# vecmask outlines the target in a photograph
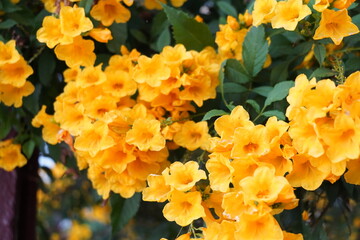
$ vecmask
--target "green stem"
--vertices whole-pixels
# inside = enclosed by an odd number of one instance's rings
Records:
[[[46,45],[44,45],[40,47],[37,51],[28,61],[29,64],[34,61],[38,56],[39,58],[39,55],[43,52],[46,47]]]
[[[253,122],[257,122],[255,121],[259,119],[258,118],[262,115],[266,108],[266,106],[264,106],[259,113],[255,118],[253,121]]]

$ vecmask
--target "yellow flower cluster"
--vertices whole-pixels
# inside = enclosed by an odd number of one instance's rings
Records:
[[[109,26],[114,23],[112,22],[120,23],[124,23],[128,21],[130,19],[131,15],[130,11],[126,8],[124,6],[122,3],[130,7],[133,4],[134,0],[99,0],[92,8],[90,12],[90,15],[95,19],[99,21],[105,26]]]
[[[286,115],[290,121],[289,134],[293,141],[293,145],[299,154],[293,157],[294,170],[286,177],[293,186],[298,187],[300,186],[308,190],[315,190],[320,186],[324,179],[334,182],[348,169],[345,178],[349,183],[356,184],[360,183],[359,179],[357,175],[359,165],[358,160],[360,156],[360,139],[359,110],[360,90],[359,86],[360,80],[360,72],[355,72],[348,77],[345,82],[337,86],[331,80],[327,79],[316,82],[315,79],[308,80],[305,75],[299,75],[296,79],[294,88],[290,89],[289,95],[287,99],[290,104],[287,110]]]
[[[315,31],[313,38],[316,40],[327,38],[331,38],[336,45],[339,45],[344,37],[358,33],[359,31],[356,25],[351,22],[351,18],[348,14],[347,9],[355,0],[316,0],[313,7],[316,11],[321,12],[321,19],[318,27]],[[290,31],[294,31],[300,21],[304,19],[312,13],[310,8],[300,0],[288,0],[284,1],[268,0],[255,0],[254,9],[252,13],[253,21],[253,26],[258,26],[263,23],[267,23],[271,22],[272,28],[283,28]],[[339,10],[333,10],[328,8],[335,8]]]
[[[207,123],[203,122],[196,123],[189,120],[189,111],[195,111],[192,101],[200,107],[206,99],[214,98],[216,94],[215,89],[218,83],[217,76],[219,69],[219,62],[213,49],[208,48],[200,52],[192,51],[186,51],[182,44],[174,47],[165,47],[162,52],[150,58],[142,55],[135,50],[128,52],[126,48],[122,48],[122,55],[116,55],[112,56],[107,67],[102,71],[102,65],[68,69],[64,73],[64,77],[67,84],[62,94],[58,96],[54,105],[55,112],[53,116],[46,114],[44,106],[33,120],[32,124],[36,127],[44,126],[43,131],[44,139],[53,144],[64,139],[72,148],[72,140],[71,136],[75,137],[74,148],[80,168],[84,170],[88,165],[88,175],[94,186],[104,198],[108,198],[110,190],[129,198],[136,192],[140,192],[146,186],[145,181],[149,174],[161,172],[168,164],[168,148],[172,149],[180,146],[193,150],[198,148],[207,149],[209,137]],[[137,92],[137,100],[133,97]]]
[[[22,98],[29,95],[34,92],[34,87],[31,82],[25,80],[33,73],[33,70],[19,53],[16,49],[16,44],[15,40],[11,40],[6,43],[0,41],[0,102],[2,102],[7,106],[13,106],[17,108],[22,106]]]
[[[19,144],[14,144],[11,138],[10,140],[0,141],[0,168],[1,168],[7,171],[11,171],[15,169],[16,167],[20,167],[24,166],[27,162],[27,159],[22,155],[21,150],[21,145]]]

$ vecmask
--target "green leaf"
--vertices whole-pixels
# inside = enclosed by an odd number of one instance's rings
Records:
[[[51,51],[47,49],[45,49],[39,57],[38,64],[38,68],[37,66],[39,78],[40,82],[46,86],[49,86],[51,82],[53,73],[54,73],[56,65],[56,59]]]
[[[232,82],[228,83],[224,83],[223,86],[224,93],[242,93],[248,91],[248,89],[243,86],[236,83],[231,83]]]
[[[41,90],[41,84],[39,83],[35,85],[35,91],[29,96],[24,98],[23,101],[23,106],[33,114],[35,115],[38,113],[39,109],[39,101]]]
[[[112,235],[114,236],[128,223],[130,219],[134,217],[137,212],[139,208],[141,199],[141,195],[140,193],[136,193],[132,198],[126,199],[122,198],[120,195],[116,194],[112,194],[110,198],[111,208],[112,206],[111,217]]]
[[[235,59],[228,59],[226,64],[225,67],[225,76],[227,80],[234,82],[241,83],[241,84],[246,83],[250,81],[250,77],[249,77],[247,72],[241,62]]]
[[[273,89],[269,92],[269,94],[265,102],[264,107],[264,108],[270,105],[271,103],[282,100],[287,96],[290,88],[294,86],[294,82],[292,81],[284,81],[275,85]]]
[[[260,95],[260,96],[267,97],[269,93],[273,88],[274,87],[266,86],[259,86],[261,87],[257,87],[253,89],[252,88],[252,92],[254,92]]]
[[[166,15],[164,11],[162,11],[155,15],[155,16],[153,19],[151,27],[151,32],[150,32],[152,39],[156,39],[164,30],[164,29],[169,27],[170,25]]]
[[[231,15],[229,16],[237,17],[237,12],[236,10],[232,5],[227,2],[223,1],[220,1],[216,2],[216,3],[220,10],[222,12],[226,15]]]
[[[320,44],[316,44],[314,48],[314,53],[315,57],[317,60],[320,66],[322,66],[323,63],[326,56],[326,49],[324,45]]]
[[[338,73],[330,69],[326,68],[319,68],[317,69],[313,72],[309,78],[310,79],[314,77],[317,78],[322,78],[329,77],[333,76],[337,74]]]
[[[81,7],[85,9],[85,13],[88,14],[90,11],[92,5],[94,1],[95,0],[81,0],[79,4],[79,7]]]
[[[188,15],[180,10],[170,7],[164,4],[162,5],[170,23],[171,23],[173,30],[173,35],[175,40],[177,44],[183,44],[187,50],[193,50],[200,51],[206,47],[206,46],[210,46],[214,47],[214,38],[211,33],[207,25],[199,22],[192,18]]]
[[[256,112],[257,113],[261,112],[260,111],[260,107],[258,103],[254,100],[253,99],[249,99],[245,101],[247,102],[246,103],[253,107],[253,108]]]
[[[223,110],[218,109],[214,109],[212,110],[211,110],[205,114],[201,121],[206,121],[214,117],[219,116],[226,115],[229,113]]]
[[[168,28],[165,28],[161,33],[158,38],[155,44],[155,50],[159,52],[166,46],[170,45],[171,41],[171,36],[170,32]]]
[[[264,28],[261,24],[259,27],[252,27],[245,37],[243,44],[242,57],[243,55],[244,65],[250,76],[254,77],[259,73],[263,66],[266,60],[266,57],[268,53],[268,43],[265,38],[265,33]]]
[[[130,29],[130,34],[138,41],[144,44],[148,44],[147,38],[144,33],[140,31],[137,29]]]
[[[9,133],[12,127],[13,117],[11,113],[9,115],[8,108],[3,105],[0,102],[0,139],[2,139],[6,137]]]
[[[270,80],[271,84],[279,83],[280,82],[285,81],[288,77],[289,73],[288,72],[289,65],[291,61],[289,60],[290,61],[281,62],[274,66],[272,70],[271,69]]]
[[[270,111],[266,111],[262,113],[263,116],[268,117],[276,116],[279,120],[285,120],[286,117],[285,116],[283,112],[276,110],[268,110]]]
[[[0,3],[1,3],[0,6],[0,10],[1,10],[7,13],[15,12],[16,11],[21,10],[21,8],[17,5],[10,2],[12,1],[8,0],[1,0]]]
[[[31,140],[26,141],[23,145],[22,143],[22,151],[25,155],[28,158],[26,159],[30,159],[30,158],[32,155],[36,145],[34,141],[30,139]]]
[[[0,29],[8,29],[12,27],[17,24],[17,22],[11,19],[8,19],[0,23]]]
[[[113,53],[119,53],[121,44],[122,45],[124,45],[127,38],[127,24],[125,23],[113,23],[109,28],[112,34],[113,39],[108,42],[107,45],[108,50]]]

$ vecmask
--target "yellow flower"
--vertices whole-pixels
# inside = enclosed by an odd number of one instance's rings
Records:
[[[165,178],[166,184],[171,186],[179,191],[187,191],[191,189],[196,183],[197,182],[202,179],[206,179],[206,175],[204,171],[203,170],[199,170],[199,166],[198,162],[190,161],[184,164],[180,162],[174,162],[174,163],[170,165],[170,167],[165,169],[162,174]]]
[[[181,7],[184,3],[185,2],[188,0],[170,0],[172,5],[175,7]]]
[[[220,154],[213,154],[215,153],[211,154],[209,159],[206,164],[206,167],[209,172],[209,175],[210,185],[212,189],[218,191],[223,192],[227,192],[229,189],[229,184],[231,183],[232,177],[234,173],[234,169],[230,164],[230,160],[222,155]]]
[[[360,185],[359,170],[360,172],[360,159],[355,159],[357,160],[351,160],[347,162],[347,167],[348,171],[346,172],[344,176],[347,183],[353,184]]]
[[[79,66],[91,66],[95,63],[96,56],[93,51],[94,51],[95,45],[94,47],[94,42],[91,40],[85,40],[80,36],[74,38],[73,43],[65,45],[57,45],[55,49],[55,53],[58,59],[63,60],[65,61],[67,65],[71,68],[75,68]]]
[[[101,0],[96,4],[94,5],[90,12],[91,16],[95,19],[99,21],[105,26],[110,26],[114,21],[117,23],[123,23],[127,22],[130,18],[131,14],[129,10],[124,7],[119,1],[115,0]]]
[[[62,44],[68,44],[72,43],[73,39],[73,37],[65,35],[61,32],[60,21],[61,20],[53,16],[45,16],[43,20],[42,27],[37,31],[36,36],[39,42],[46,43],[46,45],[50,48],[54,48],[57,44],[61,43]]]
[[[9,63],[1,64],[0,67],[0,84],[8,84],[13,86],[14,87],[18,88],[23,87],[27,78],[32,74],[33,74],[33,69],[27,63],[22,56],[17,61],[13,63]]]
[[[99,65],[94,67],[95,66],[89,66],[84,68],[78,75],[76,79],[77,86],[83,88],[89,87],[94,85],[98,85],[104,83],[106,80],[106,76],[104,72],[102,70],[102,64]]]
[[[145,0],[144,3],[145,8],[150,9],[148,10],[158,9],[158,10],[162,9],[162,7],[159,2],[165,3],[166,5],[166,0],[158,0],[160,1],[152,0]]]
[[[84,8],[78,8],[75,4],[74,7],[66,6],[62,7],[60,11],[60,27],[61,31],[64,35],[72,37],[76,37],[80,35],[81,33],[86,32],[92,29],[93,25],[90,19],[85,16],[85,13]]]
[[[161,85],[161,81],[165,80],[169,78],[171,73],[170,68],[165,65],[164,60],[162,56],[157,54],[150,58],[149,58],[143,55],[138,58],[138,64],[134,70],[134,74],[133,77],[136,82],[141,83],[146,83],[152,87],[158,87]]]
[[[27,81],[26,81],[24,85],[24,86],[18,88],[11,85],[4,84],[0,84],[0,102],[2,102],[7,106],[15,105],[13,106],[17,108],[21,106],[22,106],[22,98],[27,96],[34,92],[35,89],[31,82]]]
[[[129,73],[127,71],[119,70],[114,70],[106,68],[105,72],[107,79],[107,80],[102,86],[103,88],[105,93],[108,93],[117,98],[134,95],[137,89],[137,85],[135,81],[131,78]]]
[[[89,226],[85,224],[79,224],[78,222],[74,221],[73,221],[70,229],[68,233],[68,240],[87,240],[91,239],[92,234],[91,230]]]
[[[109,129],[106,123],[105,123],[101,121],[98,121],[93,124],[91,128],[84,130],[80,136],[76,138],[74,145],[74,146],[76,150],[84,151],[88,151],[91,157],[95,156],[99,151],[100,151],[111,147],[115,145],[115,141],[114,140],[109,134]]]
[[[304,239],[301,233],[296,234],[288,232],[283,231],[284,240],[304,240]]]
[[[267,130],[264,125],[259,125],[251,127],[240,127],[235,130],[234,137],[234,146],[231,153],[232,158],[247,158],[253,156],[257,157],[268,153],[270,149],[270,144],[269,140],[270,140],[268,135]]]
[[[313,39],[317,40],[325,38],[331,38],[333,42],[337,45],[341,43],[344,37],[352,35],[359,33],[359,30],[357,26],[351,22],[351,18],[348,14],[347,9],[343,9],[339,11],[329,10],[331,9],[326,9],[322,12],[319,26],[316,30]]]
[[[307,16],[311,14],[311,11],[309,7],[305,4],[304,5],[302,0],[289,0],[285,1],[281,1],[277,3],[275,10],[275,16],[271,19],[271,23],[273,28],[283,28],[290,31],[294,31],[299,21],[303,19]]]
[[[207,227],[203,231],[204,235],[204,239],[209,240],[228,240],[237,239],[235,238],[236,226],[239,224],[236,222],[224,220],[219,223],[217,222],[212,222],[206,223]]]
[[[293,157],[293,161],[294,165],[293,167],[293,171],[289,174],[286,177],[290,184],[294,187],[302,187],[307,190],[312,191],[318,188],[321,184],[328,174],[330,172],[324,172],[315,167],[311,164],[310,159],[312,159],[312,157],[307,155],[297,155]]]
[[[196,123],[192,121],[186,121],[182,126],[180,130],[174,135],[174,142],[179,145],[188,149],[191,151],[193,151],[198,148],[206,149],[210,136],[208,133],[208,129],[207,122],[205,121],[200,122]]]
[[[46,107],[44,104],[41,109],[37,114],[32,120],[32,124],[33,126],[38,128],[42,126],[43,126],[42,132],[42,136],[45,141],[53,145],[57,144],[58,140],[57,136],[59,132],[61,129],[58,124],[57,125],[54,121],[53,116],[50,115],[46,113]]]
[[[15,40],[11,40],[4,44],[1,40],[0,43],[0,65],[7,64],[11,64],[19,61],[21,57],[17,50],[16,49],[16,42]]]
[[[159,151],[165,147],[165,138],[161,135],[160,128],[160,121],[153,119],[136,119],[133,124],[132,129],[126,133],[126,142],[133,145],[137,146],[141,151],[149,151],[147,150],[155,151]]]
[[[241,127],[250,127],[255,125],[249,120],[249,115],[247,111],[241,106],[237,106],[232,110],[230,115],[225,115],[220,117],[215,121],[214,126],[216,131],[220,136],[221,138],[228,139],[232,139],[236,128]]]
[[[316,0],[314,6],[313,4],[313,8],[319,12],[322,12],[329,7],[331,2],[333,1],[331,0]]]
[[[170,202],[166,204],[163,210],[163,214],[165,218],[169,221],[175,221],[178,225],[183,226],[187,226],[193,221],[201,217],[205,217],[205,212],[203,207],[201,204],[202,199],[200,192],[191,192],[185,193],[178,191],[172,191]]]
[[[333,4],[333,7],[340,9],[348,8],[352,3],[356,1],[357,0],[335,0]]]
[[[114,39],[113,38],[111,34],[111,31],[107,28],[94,28],[89,32],[89,36],[90,36],[94,39],[99,42],[106,43],[110,40]]]
[[[16,167],[20,167],[24,166],[27,162],[27,160],[21,153],[21,145],[19,144],[13,144],[11,139],[3,141],[0,141],[0,168],[1,168],[7,171],[11,171],[15,169]]]
[[[244,193],[244,199],[245,203],[250,204],[259,203],[263,202],[269,205],[269,206],[276,202],[278,198],[280,193],[284,190],[287,185],[289,185],[288,181],[282,176],[275,176],[275,168],[270,168],[265,166],[261,166],[255,170],[254,175],[245,178],[240,181],[240,185]]]
[[[275,14],[275,9],[277,2],[276,0],[256,0],[254,6],[254,10],[252,13],[253,20],[253,24],[254,26],[258,26],[262,23],[266,23],[266,22],[270,21]]]
[[[171,188],[168,184],[167,186],[164,176],[160,175],[150,174],[147,178],[148,187],[144,189],[142,193],[143,199],[145,201],[150,201],[163,202],[167,200],[169,196],[170,190],[171,192]]]

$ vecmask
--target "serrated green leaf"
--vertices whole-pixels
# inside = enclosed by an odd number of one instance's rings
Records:
[[[329,77],[333,76],[337,74],[336,72],[330,69],[326,68],[319,68],[317,69],[313,72],[309,78],[310,79],[314,77],[317,78],[322,78]]]
[[[266,86],[259,86],[261,87],[257,87],[251,90],[251,91],[256,93],[264,97],[267,97],[269,93],[273,88],[274,87]]]
[[[111,215],[111,219],[112,233],[113,237],[117,233],[128,223],[130,219],[134,217],[137,212],[139,208],[141,199],[141,195],[140,193],[136,193],[133,197],[126,199],[122,198],[120,195],[116,194],[112,194],[110,198],[111,208],[112,208]]]
[[[229,113],[223,110],[218,109],[214,109],[212,110],[211,110],[205,114],[201,121],[206,121],[214,117],[219,116],[225,115]]]
[[[38,74],[40,82],[46,86],[49,86],[52,79],[52,76],[55,70],[56,64],[56,59],[53,54],[52,51],[45,49],[39,57],[37,70],[38,68]]]
[[[125,42],[127,38],[127,24],[125,23],[113,23],[109,28],[112,34],[113,39],[108,42],[107,45],[108,50],[113,53],[119,53],[121,44],[122,45],[126,43]]]
[[[249,99],[245,101],[247,102],[246,103],[253,107],[253,108],[256,112],[257,113],[261,112],[260,111],[260,107],[258,103],[254,100],[253,99]]]
[[[150,32],[152,39],[156,39],[164,30],[164,29],[169,27],[170,25],[170,24],[164,11],[162,11],[157,14],[156,15],[153,19],[151,27],[151,32]]]
[[[290,61],[281,62],[273,67],[272,71],[271,69],[270,80],[271,84],[279,83],[280,82],[285,81],[288,77],[289,73],[288,72],[289,65],[291,61],[289,60]]]
[[[30,139],[31,140],[26,141],[23,145],[22,143],[22,151],[25,155],[28,158],[26,159],[30,159],[30,158],[32,155],[36,145],[34,141]]]
[[[242,55],[245,67],[250,76],[254,77],[259,73],[263,66],[266,60],[266,57],[268,53],[268,43],[265,38],[265,32],[264,28],[261,24],[260,26],[251,28],[246,35],[244,40],[243,45]]]
[[[229,16],[237,17],[237,12],[235,8],[230,4],[227,2],[223,1],[219,1],[217,2],[216,3],[216,4],[219,8],[221,12],[222,12],[226,15],[231,15]]]
[[[164,4],[162,4],[163,7],[169,21],[172,26],[173,30],[173,35],[175,40],[177,44],[183,44],[187,50],[193,50],[200,51],[206,47],[206,46],[210,46],[214,47],[214,38],[209,29],[207,25],[199,22],[192,18],[182,11],[168,6]]]
[[[280,111],[276,110],[268,110],[270,111],[266,111],[262,113],[263,116],[268,117],[276,116],[279,120],[285,120],[285,118],[286,118],[284,113]]]
[[[224,83],[223,87],[224,93],[242,93],[248,91],[248,89],[243,86],[236,83]]]
[[[322,66],[323,63],[326,56],[326,49],[324,45],[320,44],[316,44],[314,48],[314,53],[315,57],[317,60],[320,66]]]
[[[226,79],[232,82],[236,82],[242,84],[249,82],[251,78],[249,77],[247,72],[241,62],[235,59],[228,59],[226,64],[225,67],[225,75]]]
[[[17,22],[11,19],[8,19],[0,23],[0,29],[8,29],[12,27],[17,24]]]
[[[265,101],[264,108],[270,105],[271,103],[282,100],[287,96],[290,88],[294,86],[294,82],[292,81],[284,81],[275,85],[273,89],[270,91],[268,96]]]

